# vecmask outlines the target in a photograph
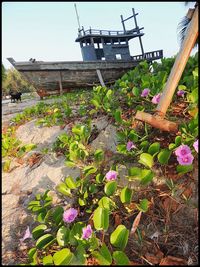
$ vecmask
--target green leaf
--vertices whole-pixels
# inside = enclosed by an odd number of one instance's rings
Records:
[[[68,196],[73,196],[71,194],[71,190],[68,188],[66,184],[62,182],[63,183],[61,183],[56,186],[56,190],[62,194]]]
[[[35,144],[29,144],[22,146],[24,147],[26,152],[28,152],[37,147]]]
[[[100,207],[98,207],[94,212],[93,218],[94,226],[96,230],[103,230],[101,229],[107,230],[109,225],[109,211],[108,209],[104,209]]]
[[[93,99],[92,98],[91,102],[96,108],[100,108],[101,106],[99,102],[97,100]]]
[[[126,187],[123,188],[121,192],[120,197],[122,203],[130,203],[132,198],[133,191],[131,189],[126,186]]]
[[[68,176],[65,180],[65,182],[68,188],[73,189],[77,188],[76,187],[76,183],[72,177],[70,176]]]
[[[110,238],[110,243],[116,247],[122,250],[125,249],[126,246],[128,241],[129,231],[124,225],[118,225],[116,229],[111,233]]]
[[[105,196],[101,198],[98,203],[99,207],[110,210],[114,205],[114,202],[109,198]]]
[[[117,182],[115,181],[110,181],[106,183],[104,187],[104,192],[107,193],[105,194],[109,196],[113,195],[117,188]]]
[[[57,232],[57,235],[56,236],[58,244],[62,247],[67,246],[67,245],[69,241],[69,235],[70,231],[69,228],[68,228],[64,226],[62,226],[62,228],[61,226]]]
[[[57,265],[68,265],[72,260],[74,256],[74,254],[67,248],[65,248],[57,252],[53,255],[54,264]]]
[[[36,259],[37,253],[37,249],[35,248],[31,248],[28,252],[28,256],[30,261],[33,262],[34,260],[35,257]]]
[[[198,101],[198,88],[196,88],[193,90],[192,91],[189,95],[188,97],[190,102],[191,101],[193,103],[197,103]]]
[[[137,87],[133,87],[132,92],[134,95],[134,96],[138,97],[140,94],[139,89]]]
[[[150,168],[152,167],[154,162],[153,163],[153,159],[152,155],[151,155],[147,153],[142,153],[140,156],[140,160],[138,162]]]
[[[140,211],[145,212],[148,210],[149,202],[147,199],[142,199],[141,201],[140,199],[140,204],[138,205],[136,204],[137,207]]]
[[[126,254],[122,251],[114,251],[113,254],[113,258],[115,261],[117,266],[118,265],[129,265],[129,259]]]
[[[87,202],[86,201],[85,199],[81,199],[79,196],[78,201],[79,205],[81,206],[85,206]]]
[[[121,110],[117,109],[114,114],[114,119],[115,117],[116,122],[121,123],[122,121],[121,114]]]
[[[152,157],[155,153],[159,152],[160,148],[160,143],[158,142],[154,142],[156,143],[151,144],[148,149],[148,153],[152,155]]]
[[[151,170],[143,169],[141,172],[141,179],[140,183],[141,185],[145,185],[151,182],[154,176],[153,172]]]
[[[175,141],[175,143],[177,147],[181,145],[182,138],[180,137],[182,136],[176,136]]]
[[[179,85],[178,88],[178,90],[186,90],[187,89],[185,85]]]
[[[54,237],[50,234],[46,234],[42,236],[37,240],[36,245],[36,247],[39,249],[43,249],[50,245],[54,239]]]
[[[102,161],[104,157],[104,151],[101,149],[97,149],[94,154],[95,160],[98,161]]]
[[[35,240],[42,236],[44,233],[44,232],[47,228],[48,227],[44,224],[42,224],[36,227],[32,230],[32,235]]]
[[[189,172],[193,170],[193,165],[192,164],[190,165],[178,165],[176,168],[176,169],[179,174],[183,174]]]
[[[106,94],[106,97],[109,99],[111,99],[113,92],[111,89],[109,89]]]
[[[10,168],[11,160],[8,159],[4,161],[3,164],[3,170],[4,172],[8,172]]]
[[[83,246],[84,245],[79,244],[76,249],[74,253],[74,257],[75,256],[72,260],[70,264],[71,265],[85,265],[86,261],[86,252]]]
[[[170,143],[168,147],[169,150],[172,150],[177,147],[175,143]]]
[[[93,166],[86,166],[83,170],[83,172],[85,176],[86,177],[91,174],[97,173],[96,172],[97,170],[98,169]]]
[[[111,265],[112,261],[112,257],[106,245],[104,244],[103,244],[99,251],[100,252],[96,251],[92,252],[92,255],[98,260],[100,265]]]
[[[125,144],[118,144],[117,147],[117,151],[123,154],[127,154],[127,149]]]
[[[78,222],[74,224],[69,234],[69,241],[72,246],[77,246],[78,244],[77,238],[80,238],[82,235],[82,230],[84,226],[85,225],[81,222]]]
[[[128,171],[129,176],[137,178],[140,177],[141,173],[141,170],[143,169],[136,167],[131,167]]]
[[[43,265],[53,265],[53,257],[50,255],[46,256],[43,258]]]
[[[64,211],[63,207],[59,206],[56,207],[51,209],[52,211],[52,215],[53,221],[57,224],[55,225],[59,225],[63,218],[63,215]]]
[[[157,155],[159,163],[163,164],[167,164],[172,152],[173,151],[171,151],[166,148],[164,149],[162,149],[158,155],[158,157]]]
[[[149,145],[149,142],[148,141],[144,141],[140,143],[140,148],[141,148],[145,151],[146,151]]]
[[[101,183],[103,180],[104,179],[104,175],[103,175],[99,173],[98,175],[97,173],[95,180],[96,178],[97,183]]]

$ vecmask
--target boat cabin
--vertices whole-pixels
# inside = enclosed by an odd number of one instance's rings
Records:
[[[144,51],[141,38],[144,34],[140,31],[145,28],[139,28],[137,24],[136,16],[138,15],[132,7],[133,15],[127,18],[128,19],[123,19],[123,16],[121,14],[121,19],[123,30],[119,31],[103,30],[96,30],[94,29],[84,30],[84,28],[78,30],[78,37],[75,41],[80,43],[81,50],[83,59],[83,61],[95,61],[99,60],[112,61],[123,60],[127,61],[132,60],[129,49],[129,40],[135,38],[139,38],[140,45],[142,54],[144,57]],[[134,18],[135,26],[132,30],[126,30],[125,25],[125,21]]]

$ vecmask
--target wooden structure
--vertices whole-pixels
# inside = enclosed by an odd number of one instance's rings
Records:
[[[9,62],[30,82],[34,85],[38,93],[41,97],[46,95],[57,94],[61,94],[68,91],[72,88],[85,88],[92,87],[100,83],[103,86],[108,85],[113,83],[125,73],[131,69],[138,65],[138,63],[144,60],[148,62],[159,59],[163,57],[163,51],[159,50],[150,52],[144,52],[141,37],[145,34],[142,32],[143,28],[138,28],[136,17],[138,14],[132,8],[133,15],[126,19],[125,20],[121,14],[121,19],[123,30],[116,31],[106,30],[98,30],[90,29],[85,31],[83,27],[78,29],[78,36],[75,41],[80,43],[83,61],[48,62],[38,61],[33,60],[24,62],[17,62],[12,58],[8,58]],[[131,56],[129,49],[129,40],[134,38],[139,38],[141,53],[140,55]],[[134,18],[135,27],[128,31],[125,26],[125,21]]]

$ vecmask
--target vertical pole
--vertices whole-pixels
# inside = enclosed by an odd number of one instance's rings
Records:
[[[60,70],[59,73],[59,81],[60,91],[60,95],[64,94],[63,93],[62,80],[62,75]]]
[[[124,32],[127,31],[125,29],[125,25],[123,20],[123,16],[121,14],[121,20]]]
[[[78,27],[79,32],[80,30],[81,26],[80,28],[80,23],[78,14],[76,4],[74,4],[75,9],[78,23],[79,29]]]
[[[134,8],[132,8],[133,15],[134,17],[135,25],[136,29],[138,27],[136,17]],[[144,49],[143,48],[141,36],[139,36],[139,40],[142,53],[143,57],[144,55]],[[139,29],[138,28],[138,33],[140,33]]]

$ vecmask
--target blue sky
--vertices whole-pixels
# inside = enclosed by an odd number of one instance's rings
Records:
[[[94,29],[117,30],[123,30],[120,15],[126,18],[132,15],[132,7],[138,13],[137,20],[139,27],[144,27],[143,31],[145,34],[142,39],[145,52],[163,49],[164,57],[171,57],[178,53],[179,49],[179,44],[177,36],[177,28],[178,24],[187,11],[189,7],[194,7],[192,2],[186,7],[183,2],[2,2],[2,62],[7,69],[12,65],[7,61],[6,57],[12,57],[17,61],[27,61],[31,57],[37,60],[50,61],[71,61],[82,60],[79,44],[75,42],[78,30],[78,24],[74,4],[76,3],[77,8],[81,25],[87,30],[90,26]],[[138,37],[130,41],[130,48],[131,56],[141,54]],[[134,28],[134,20],[129,20],[126,25],[127,29]],[[192,54],[197,51],[193,50]]]

